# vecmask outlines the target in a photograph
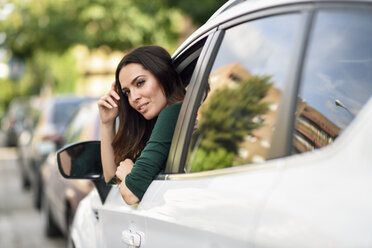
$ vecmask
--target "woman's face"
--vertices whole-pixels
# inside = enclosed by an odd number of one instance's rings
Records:
[[[143,115],[145,119],[150,120],[158,116],[161,110],[167,106],[167,100],[165,96],[164,92],[157,79],[150,71],[144,69],[141,64],[134,63],[130,63],[122,68],[119,73],[119,80],[122,90],[123,94],[128,97],[128,101],[131,107],[138,111],[139,113]]]

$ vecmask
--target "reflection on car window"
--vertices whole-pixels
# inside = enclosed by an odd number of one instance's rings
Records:
[[[293,47],[299,20],[298,13],[279,16],[274,16],[240,25],[227,30],[209,77],[209,83],[205,93],[205,100],[199,109],[197,118],[199,126],[192,137],[189,154],[187,160],[186,171],[196,172],[265,161],[267,153],[271,144],[271,137],[275,126],[276,116],[284,83],[284,78],[289,68],[289,61]]]
[[[298,153],[320,148],[332,143],[354,118],[362,107],[370,97],[372,92],[372,16],[370,12],[354,12],[324,11],[317,14],[312,36],[307,54],[298,100],[293,145],[293,152]]]
[[[174,65],[176,68],[181,78],[183,84],[186,88],[188,87],[197,62],[202,49],[205,43],[207,38],[203,38],[195,44],[190,48],[186,50],[186,52],[177,59],[174,61]]]

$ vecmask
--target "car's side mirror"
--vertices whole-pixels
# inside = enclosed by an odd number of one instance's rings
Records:
[[[93,182],[97,190],[103,205],[111,189],[111,185],[106,184],[103,178],[103,173],[101,159],[100,145],[100,141],[87,141],[85,142],[80,142],[72,144],[61,149],[57,151],[57,159],[59,170],[63,177],[71,179],[91,179]]]
[[[72,144],[61,149],[57,151],[57,159],[59,170],[63,177],[67,178],[76,179],[91,179],[93,180],[102,178],[103,174],[101,161],[100,146],[100,141],[86,141]]]

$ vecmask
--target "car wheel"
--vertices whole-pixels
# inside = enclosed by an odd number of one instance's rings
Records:
[[[67,220],[67,242],[66,247],[69,248],[75,248],[75,245],[72,238],[72,230],[73,218],[70,207],[67,207],[68,210],[67,211],[66,222]]]
[[[27,174],[26,172],[22,167],[21,171],[21,175],[22,189],[26,190],[30,188],[30,181],[28,177],[27,178]]]
[[[49,206],[46,195],[44,194],[42,198],[42,208],[41,210],[42,222],[44,233],[47,237],[53,237],[60,236],[61,234],[61,232],[54,219],[51,213],[50,207]]]
[[[23,173],[22,175],[22,179],[21,177],[22,183],[22,187],[25,191],[26,190],[30,188],[30,182],[28,178],[26,178],[26,177]]]
[[[33,204],[35,208],[39,210],[41,209],[42,201],[42,185],[41,181],[42,179],[40,173],[38,173],[37,177],[36,184],[33,188]]]

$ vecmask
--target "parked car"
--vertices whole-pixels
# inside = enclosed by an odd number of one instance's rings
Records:
[[[48,157],[41,167],[42,183],[43,187],[42,204],[43,228],[46,236],[51,237],[62,234],[68,238],[69,228],[71,224],[79,202],[84,197],[93,189],[94,185],[90,180],[68,180],[62,177],[58,170],[56,157],[56,153],[52,152]],[[63,144],[75,143],[79,141],[100,140],[100,120],[97,105],[97,100],[93,100],[81,105],[81,106],[68,125],[63,140]]]
[[[81,97],[74,95],[56,95],[43,100],[43,105],[38,122],[32,134],[31,142],[23,148],[23,153],[25,158],[29,158],[30,159],[24,162],[27,179],[30,183],[33,202],[36,208],[40,210],[42,189],[40,167],[50,153],[55,151],[61,147],[63,134],[68,123],[78,108],[80,104],[93,98],[89,97]]]
[[[29,189],[30,183],[26,168],[26,167],[30,160],[31,152],[27,152],[31,144],[33,133],[39,119],[41,111],[42,101],[43,103],[43,98],[36,96],[32,96],[27,99],[27,110],[24,117],[23,122],[23,127],[17,136],[17,145],[16,149],[17,153],[17,158],[22,185],[23,189]]]
[[[372,210],[372,156],[370,151],[372,146],[372,48],[372,1],[359,1],[252,0],[248,1],[229,1],[204,25],[188,38],[173,55],[174,63],[188,89],[178,120],[165,170],[153,181],[139,204],[133,206],[125,205],[117,185],[108,190],[97,187],[80,202],[71,230],[72,244],[76,247],[329,247],[371,247]],[[60,172],[67,178],[83,178],[103,181],[98,142],[86,142],[71,145],[59,151],[58,156]],[[193,132],[196,117],[199,123],[198,131]],[[75,154],[73,164],[68,154]]]

